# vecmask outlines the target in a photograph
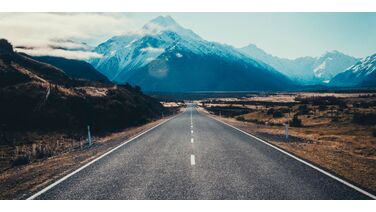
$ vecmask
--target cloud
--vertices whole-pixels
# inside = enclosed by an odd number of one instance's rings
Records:
[[[161,48],[148,47],[140,49],[141,52],[145,52],[156,53],[161,53],[165,51],[163,50],[165,49]]]
[[[21,52],[23,52],[30,55],[37,56],[47,56],[45,55],[51,56],[62,57],[70,59],[85,60],[92,58],[98,58],[102,57],[102,55],[97,53],[88,51],[70,50],[59,49],[45,48],[39,48],[27,49],[21,48],[17,48],[14,50]]]
[[[15,46],[19,46],[18,51],[22,51],[34,55],[39,55],[44,54],[49,55],[60,56],[70,58],[80,58],[97,57],[101,55],[85,52],[90,50],[90,46],[86,44],[95,45],[115,35],[133,33],[134,25],[133,20],[126,16],[121,14],[105,13],[0,13],[0,38],[6,38]]]

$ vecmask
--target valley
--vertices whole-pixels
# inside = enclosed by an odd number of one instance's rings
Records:
[[[89,34],[80,38],[81,28],[74,35],[59,37],[58,33],[49,38],[38,36],[32,42],[23,35],[0,40],[0,199],[376,199],[376,54],[370,53],[368,48],[361,53],[354,51],[354,56],[336,50],[322,51],[322,47],[315,49],[316,56],[282,57],[276,56],[250,43],[259,30],[255,27],[245,46],[243,41],[235,46],[209,39],[180,24],[169,15],[160,15],[132,30],[118,29],[102,35],[103,31],[92,27]],[[273,39],[263,45],[270,47],[269,42],[275,44],[275,49],[289,55],[305,50],[310,53],[317,46],[306,42],[293,51],[283,43],[277,45],[274,31],[261,39]],[[113,14],[106,18],[117,20],[112,25],[125,20]],[[309,40],[312,44],[316,40],[312,36]],[[233,34],[232,39],[243,37]],[[213,29],[221,31],[215,23]],[[6,30],[13,33],[18,30]],[[291,38],[294,44],[298,40]]]

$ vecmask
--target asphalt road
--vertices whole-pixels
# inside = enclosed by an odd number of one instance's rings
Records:
[[[369,199],[369,197],[300,162],[249,136],[239,131],[199,113],[189,106],[185,112],[144,134],[92,164],[40,195],[35,199]]]

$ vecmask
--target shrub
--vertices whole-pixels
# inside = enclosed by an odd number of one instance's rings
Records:
[[[269,108],[271,109],[268,109],[266,114],[268,115],[272,115],[275,111],[274,108]]]
[[[279,110],[275,110],[277,111],[274,111],[273,116],[273,118],[278,118],[283,117],[283,113]]]
[[[275,118],[278,118],[283,117],[284,113],[289,113],[290,111],[290,109],[288,108],[279,108],[277,109],[271,108],[267,110],[266,114],[268,115],[272,115],[274,119]]]
[[[330,120],[333,122],[338,122],[339,121],[339,117],[337,116],[334,117]]]
[[[16,157],[11,163],[13,167],[21,165],[24,165],[30,163],[30,158],[28,156],[24,155],[20,155]]]
[[[290,121],[290,125],[293,127],[302,127],[302,123],[300,119],[299,119],[297,115],[294,115],[293,119]]]
[[[298,109],[300,114],[303,115],[305,115],[309,113],[309,109],[307,105],[305,104],[301,105],[299,105]]]
[[[354,113],[352,121],[357,124],[364,125],[375,125],[376,123],[376,113]]]
[[[325,105],[319,105],[318,109],[321,111],[323,111],[327,109],[327,106]]]
[[[235,118],[239,121],[245,121],[245,118],[243,116],[239,116]]]

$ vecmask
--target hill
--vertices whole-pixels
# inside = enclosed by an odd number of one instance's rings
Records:
[[[94,131],[112,131],[126,127],[144,123],[152,119],[159,117],[162,112],[167,113],[161,104],[156,100],[141,93],[139,88],[128,85],[120,85],[104,84],[95,82],[78,80],[72,78],[68,76],[61,70],[49,64],[42,63],[22,54],[13,51],[11,44],[7,41],[1,38],[0,43],[0,124],[2,131],[13,132],[17,131],[21,132],[28,131],[64,131],[73,133],[77,132],[84,133],[87,125],[91,125]],[[5,142],[11,140],[2,138],[0,142]]]
[[[37,56],[39,57],[34,56],[33,59],[45,63],[50,64],[60,69],[67,75],[75,79],[80,79],[99,82],[104,83],[110,83],[106,76],[105,76],[99,72],[90,64],[85,61],[71,59],[61,58],[63,57],[43,56]]]

